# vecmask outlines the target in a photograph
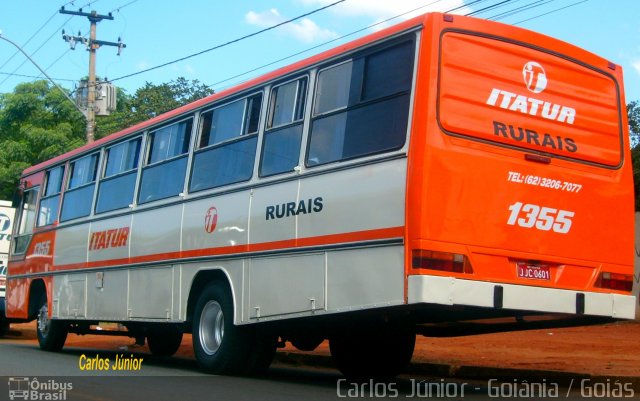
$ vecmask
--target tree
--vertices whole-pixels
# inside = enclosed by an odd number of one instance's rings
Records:
[[[640,211],[640,101],[632,101],[627,106],[627,113],[630,133],[630,137],[632,145],[632,160],[634,181],[635,203],[636,211]]]
[[[58,89],[52,87],[46,80],[17,85],[12,93],[0,94],[0,199],[11,199],[21,173],[26,168],[78,147],[84,144],[86,121],[84,117],[75,107]],[[147,83],[132,96],[119,88],[117,92],[117,109],[110,116],[98,118],[97,123],[96,137],[100,138],[211,94],[214,90],[196,80],[190,81],[181,77],[173,81],[158,85]]]
[[[13,93],[0,95],[0,199],[10,199],[16,187],[20,174],[24,168],[38,163],[82,145],[84,141],[85,120],[81,113],[64,96],[57,88],[53,88],[47,81],[42,80],[18,85]]]
[[[636,147],[640,142],[640,101],[631,101],[627,106],[627,111],[632,147]]]
[[[124,91],[118,89],[117,110],[109,116],[100,118],[97,122],[97,138],[102,137],[151,118],[209,95],[214,92],[211,88],[197,80],[189,81],[181,76],[172,82],[155,85],[148,82],[132,96],[127,95]]]

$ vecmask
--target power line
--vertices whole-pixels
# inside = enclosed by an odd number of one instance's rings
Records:
[[[56,31],[39,46],[36,50],[31,53],[30,52],[30,56],[34,56],[46,43],[62,29],[71,18],[71,17],[68,18]],[[13,73],[17,72],[27,61],[25,58],[18,66],[11,72]],[[9,77],[6,77],[5,79],[0,82],[0,85],[4,84]]]
[[[518,25],[524,22],[526,22],[547,15],[551,14],[576,5],[586,2],[590,0],[582,0],[554,10],[523,20],[522,20],[512,24],[514,25]]]
[[[180,58],[140,71],[115,78],[109,81],[112,82],[141,74],[197,56],[229,45],[249,38],[284,25],[326,9],[345,1],[347,0],[340,0],[325,6],[314,10],[261,30],[227,42],[202,51]],[[436,1],[401,14],[375,24],[344,36],[345,37],[369,28],[389,21],[399,17],[413,12],[439,2],[443,0],[436,0]],[[450,12],[467,7],[474,4],[483,2],[488,0],[474,0],[467,4],[459,6],[447,11]],[[333,40],[325,43],[331,43]]]
[[[198,52],[187,56],[152,67],[133,73],[122,76],[111,80],[112,82],[151,71],[160,68],[197,56],[209,52],[252,37],[281,26],[329,8],[347,0],[338,0],[338,1],[312,11],[282,22],[272,26],[224,43]]]
[[[39,79],[43,77],[41,76],[27,75],[23,74],[0,72],[0,75],[8,75],[16,77],[28,78],[33,79]],[[61,81],[76,82],[77,80],[62,78],[51,78],[55,81]]]
[[[324,46],[334,42],[339,41],[348,37],[386,23],[412,13],[437,3],[444,0],[437,0],[424,5],[375,23],[357,30],[314,46],[260,66],[209,85],[208,86],[212,87],[232,80],[286,60],[300,55]],[[487,0],[474,0],[468,4],[445,11],[445,13],[450,13],[459,9],[483,2]]]
[[[502,1],[491,5],[472,12],[465,15],[468,16],[473,16],[479,14],[480,14],[491,9],[498,8],[503,6],[513,1],[514,0],[504,0]]]
[[[348,37],[375,27],[419,10],[439,2],[442,0],[437,0],[422,6],[397,15],[370,25],[328,41],[282,58],[254,68],[233,76],[214,83],[208,86],[213,87],[262,69],[292,58]],[[496,15],[509,14],[505,16],[513,15],[534,7],[549,3],[556,0],[549,0],[545,2],[542,0],[537,0],[532,3],[523,5],[504,13]],[[477,0],[465,5],[466,6],[477,5],[485,0]],[[458,7],[444,12],[449,13],[458,10],[463,7]],[[536,18],[560,10],[560,9],[533,17]],[[478,11],[465,14],[467,16],[479,12]],[[510,0],[499,3],[505,5]],[[542,2],[542,4],[534,5],[534,4]],[[488,19],[497,17],[493,16]],[[582,2],[589,0],[583,0]]]
[[[54,12],[37,30],[34,34],[31,35],[27,41],[22,44],[22,47],[25,47],[33,38],[44,29],[47,24],[57,15],[57,12]],[[18,53],[19,55],[19,51],[16,50],[1,66],[0,64],[0,69],[7,65]],[[63,6],[73,3],[74,0],[73,0],[64,4]]]
[[[116,9],[111,10],[110,13],[119,12],[124,8],[139,1],[140,0],[132,0],[127,3],[115,8]]]
[[[386,23],[390,21],[412,13],[419,10],[442,1],[444,0],[436,0],[432,2],[397,15],[351,32],[342,36],[324,42],[320,44],[271,62],[249,70],[242,73],[207,86],[212,87],[259,70],[286,60],[300,55],[348,37]],[[476,0],[480,2],[485,0]]]
[[[536,8],[552,2],[556,0],[537,0],[532,3],[527,4],[519,6],[513,9],[496,14],[486,18],[489,20],[499,20],[507,17],[524,11],[529,9]]]
[[[32,57],[40,50],[44,47],[44,45],[52,39],[71,19],[73,17],[69,17],[66,21],[51,34],[37,49],[33,51],[30,55]],[[26,58],[20,65],[13,70],[11,74],[15,73],[27,62]],[[86,7],[97,2],[101,0],[96,0],[94,1],[90,1],[81,7]],[[6,78],[0,81],[0,85],[4,84],[12,75],[8,75]],[[74,3],[74,1],[70,1],[64,4],[66,5]],[[57,15],[57,10],[56,13]]]
[[[444,0],[436,0],[427,4],[370,25],[315,46],[268,63],[225,79],[212,84],[210,86],[218,85],[278,63],[324,46],[375,27],[440,2]],[[112,81],[120,80],[145,73],[172,64],[212,51],[265,32],[336,5],[347,0],[341,0],[296,17],[267,28],[196,53],[156,66],[140,71],[115,78]],[[499,20],[519,13],[551,3],[556,0],[537,0],[530,3],[522,5],[511,10],[488,17],[487,19]],[[515,23],[515,25],[559,11],[587,1],[589,0],[583,0]],[[515,0],[505,0],[500,2],[472,12],[465,15],[473,15],[492,9],[502,7]],[[471,2],[444,12],[451,13],[465,7],[479,4],[488,0],[475,0]],[[140,0],[133,0],[114,9],[114,11],[118,11],[126,7],[139,1]],[[0,73],[3,75],[10,75],[21,76],[18,74],[14,74]],[[52,65],[56,63],[64,55],[63,53]],[[59,80],[74,81],[67,79],[61,79]]]

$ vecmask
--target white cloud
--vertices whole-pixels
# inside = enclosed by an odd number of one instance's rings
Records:
[[[272,26],[279,23],[283,21],[284,19],[279,13],[277,9],[273,8],[272,9],[259,13],[253,11],[249,11],[245,16],[245,20],[247,23],[261,27],[265,27]]]
[[[330,8],[336,14],[347,17],[355,17],[359,16],[372,18],[376,21],[384,20],[414,10],[400,18],[407,19],[431,11],[448,11],[459,7],[463,7],[452,12],[456,14],[465,14],[471,11],[469,8],[464,6],[464,0],[433,0],[429,2],[424,0],[395,0],[391,1],[383,0],[350,0]],[[336,0],[299,0],[303,5],[318,7],[325,6],[334,2]]]
[[[299,40],[308,43],[336,38],[338,34],[330,30],[319,27],[314,21],[308,18],[304,18],[300,20],[286,24],[279,28],[284,32],[293,36]],[[285,21],[289,19],[282,16],[277,9],[273,8],[259,13],[252,11],[248,12],[245,16],[245,22],[263,28],[269,27]]]
[[[640,76],[640,59],[636,59],[638,60],[633,60],[631,63],[632,66],[636,71]]]

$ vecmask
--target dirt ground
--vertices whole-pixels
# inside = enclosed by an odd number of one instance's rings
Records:
[[[640,321],[626,321],[588,326],[540,329],[451,337],[418,337],[412,363],[442,364],[457,367],[463,366],[542,371],[553,371],[609,377],[631,377],[640,378]],[[126,337],[100,336],[81,336],[70,334],[64,347],[92,348],[98,350],[148,352],[148,347],[135,345],[133,339]],[[9,333],[3,340],[26,342],[37,346],[34,323],[13,324]],[[313,352],[300,352],[288,344],[286,348],[279,351],[281,356],[303,354],[321,356],[324,361],[329,354],[328,343],[324,342]],[[177,357],[193,358],[190,335],[185,335]],[[304,360],[313,362],[313,357]],[[280,364],[284,358],[277,358]]]

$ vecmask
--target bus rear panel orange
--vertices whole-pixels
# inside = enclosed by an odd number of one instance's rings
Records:
[[[434,21],[436,34],[422,42],[409,164],[407,220],[409,234],[406,259],[408,275],[432,275],[490,282],[568,290],[630,294],[633,277],[633,189],[621,68],[586,51],[545,36],[502,25],[498,28],[483,21],[454,17],[454,22]]]

